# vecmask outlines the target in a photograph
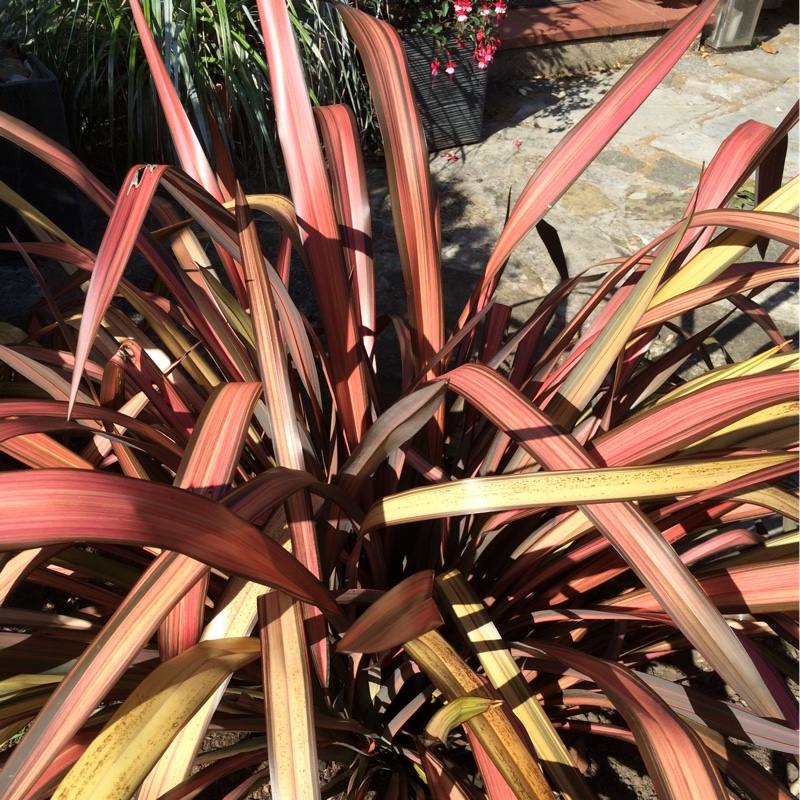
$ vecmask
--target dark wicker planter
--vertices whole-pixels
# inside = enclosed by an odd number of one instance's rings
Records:
[[[453,34],[447,44],[456,69],[452,77],[444,72],[447,60],[439,51],[433,38],[421,36],[404,37],[404,44],[408,60],[411,80],[414,87],[429,150],[440,150],[480,141],[487,85],[486,70],[478,69],[470,46],[459,49]],[[431,62],[436,60],[441,62],[439,73],[435,78],[431,73]]]

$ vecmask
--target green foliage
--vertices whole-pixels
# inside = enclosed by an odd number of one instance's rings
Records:
[[[21,41],[57,75],[65,103],[71,147],[113,184],[135,163],[169,163],[176,157],[126,0],[45,0],[39,3],[11,0],[0,5],[0,26],[5,36]],[[209,154],[212,150],[209,117],[216,121],[242,177],[256,177],[276,187],[282,180],[267,66],[256,4],[253,0],[233,3],[215,0],[211,4],[194,0],[154,0],[144,5],[145,15],[192,124]],[[320,105],[343,101],[354,109],[366,142],[374,147],[375,125],[363,75],[342,26],[329,4],[318,0],[299,0],[288,7],[304,57],[311,95]]]
[[[738,209],[751,209],[756,205],[755,192],[750,188],[742,187],[736,191],[731,201],[731,207]]]
[[[797,109],[778,130],[743,124],[721,145],[684,220],[665,220],[665,234],[640,251],[558,284],[517,331],[509,328],[510,310],[491,299],[507,258],[696,37],[715,3],[703,2],[591,111],[531,177],[455,330],[444,329],[437,211],[420,124],[404,84],[400,40],[365,14],[339,9],[366,65],[387,150],[391,196],[409,303],[405,311],[376,308],[367,186],[353,116],[341,106],[312,111],[282,0],[259,0],[274,36],[267,44],[291,196],[247,195],[209,170],[156,59],[152,64],[182,167],[135,167],[114,197],[85,167],[9,116],[0,113],[0,133],[67,173],[110,220],[97,254],[76,245],[52,227],[19,246],[31,264],[48,257],[64,266],[14,344],[0,345],[0,643],[3,674],[0,691],[0,797],[189,798],[210,787],[243,796],[268,781],[279,797],[515,798],[593,797],[567,747],[574,735],[622,739],[637,746],[660,796],[674,798],[787,797],[786,790],[741,748],[741,741],[782,754],[797,753],[797,704],[787,685],[796,672],[784,656],[797,631],[797,356],[755,297],[767,287],[797,280],[797,178],[781,186],[770,168],[754,211],[727,208],[735,191],[781,148]],[[774,346],[746,361],[714,367],[703,343],[714,335],[724,349],[728,314],[694,337],[672,324],[674,319],[726,298],[743,321],[757,320]],[[318,323],[313,326],[288,292],[292,247],[312,277]],[[651,675],[652,660],[691,656],[708,666],[700,685]],[[577,317],[560,326],[558,311],[568,293],[594,286]],[[151,269],[152,283],[144,289],[125,278],[136,250]],[[376,345],[378,337],[395,338],[402,356],[399,377]],[[261,246],[253,215],[278,223],[278,246]],[[746,256],[766,238],[780,245],[778,258],[753,263]],[[338,762],[340,772],[320,790],[317,758]],[[58,614],[36,609],[36,587],[44,587]],[[650,347],[664,328],[677,333],[666,352]],[[2,200],[21,211],[18,197],[0,187]]]

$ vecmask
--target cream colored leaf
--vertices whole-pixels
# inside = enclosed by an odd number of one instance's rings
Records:
[[[132,796],[142,780],[183,726],[202,705],[220,683],[234,671],[253,661],[260,653],[258,640],[242,638],[201,642],[161,665],[145,678],[118,709],[105,727],[66,776],[53,796],[53,800],[126,800]]]
[[[446,745],[448,736],[453,729],[476,716],[485,712],[488,708],[500,705],[501,701],[493,700],[491,698],[464,696],[459,697],[440,708],[429,721],[424,730],[426,744],[438,741]]]
[[[700,462],[598,469],[557,471],[528,474],[508,475],[469,479],[415,489],[391,496],[375,504],[366,516],[361,530],[362,534],[378,528],[401,523],[457,515],[549,506],[556,506],[643,499],[652,497],[688,495],[716,487],[752,472],[786,462],[793,456],[781,454]]]
[[[263,652],[263,672],[270,772],[271,793],[273,797],[297,800],[316,800],[320,797],[314,711],[308,656],[301,605],[283,592],[276,591],[260,596],[258,602]]]

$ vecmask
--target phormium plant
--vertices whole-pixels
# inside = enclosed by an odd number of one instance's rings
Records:
[[[134,0],[132,8],[183,167],[146,165],[131,171],[115,197],[69,153],[2,113],[0,132],[68,175],[110,218],[99,252],[88,252],[4,191],[40,236],[17,247],[38,277],[37,258],[56,259],[65,269],[14,343],[1,346],[0,448],[4,454],[0,484],[1,752],[0,797],[21,798],[190,798],[236,774],[225,797],[243,797],[268,781],[273,797],[490,798],[591,798],[594,792],[567,747],[573,734],[618,738],[637,746],[660,798],[789,798],[787,789],[748,754],[744,744],[795,757],[797,712],[780,646],[797,643],[797,548],[796,521],[797,357],[754,297],[773,283],[797,280],[797,180],[781,185],[782,149],[798,108],[776,129],[753,121],[735,129],[708,166],[685,216],[639,252],[609,263],[601,277],[577,275],[555,288],[518,331],[492,295],[508,256],[665,75],[700,30],[716,2],[706,0],[652,49],[571,132],[530,178],[454,331],[444,327],[437,210],[422,136],[397,36],[388,25],[344,5],[337,8],[365,63],[385,142],[392,204],[408,299],[407,317],[381,317],[375,305],[366,183],[352,113],[342,105],[311,110],[283,0],[260,0],[276,115],[292,196],[246,195],[227,176],[210,170]],[[775,347],[687,380],[681,371],[719,323],[656,355],[649,346],[671,319],[722,298],[763,327]],[[651,675],[648,664],[694,651],[727,694]],[[396,335],[404,362],[398,400],[384,404],[376,337]],[[320,324],[312,327],[286,290],[294,248],[312,278]],[[587,280],[598,284],[585,308],[561,329],[550,330],[561,299]],[[282,233],[275,252],[264,251],[255,232],[254,212],[276,219]],[[759,176],[755,210],[728,209],[729,199],[755,170]],[[144,289],[124,277],[134,249],[153,267],[154,284]],[[742,260],[767,239],[780,245],[766,261]],[[321,788],[318,758],[338,763],[340,772]],[[52,609],[34,607],[42,589]]]

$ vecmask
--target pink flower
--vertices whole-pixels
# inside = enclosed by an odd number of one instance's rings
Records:
[[[452,75],[455,71],[455,65],[452,60],[453,59],[450,59],[445,69],[445,70],[448,75]]]
[[[518,148],[521,146],[522,142],[518,139],[513,142],[513,146],[517,147]]]
[[[480,69],[484,69],[492,62],[494,53],[497,49],[491,39],[475,47],[474,56]]]
[[[506,13],[507,9],[506,3],[502,0],[497,0],[494,4],[495,15],[502,15]]]
[[[484,34],[482,29],[478,29],[476,33],[476,40],[477,42],[481,42],[484,38]]]
[[[473,9],[471,4],[468,2],[460,2],[457,0],[454,3],[454,9],[457,21],[462,23],[466,22]]]
[[[441,63],[437,60],[431,62],[431,74],[434,76],[438,75],[440,64]]]
[[[455,162],[458,160],[458,156],[454,154],[448,153],[447,155],[449,159],[450,162]]]
[[[481,8],[480,13],[481,16],[485,17],[490,15],[492,10],[488,3],[484,3]]]

